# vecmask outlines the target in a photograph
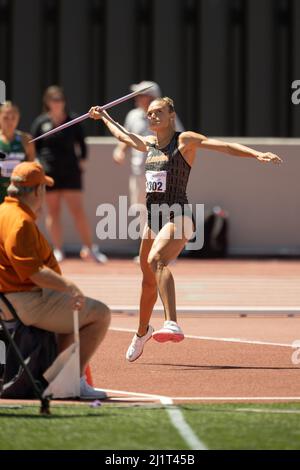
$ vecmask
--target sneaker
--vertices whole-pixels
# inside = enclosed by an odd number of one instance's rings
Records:
[[[99,250],[98,246],[93,244],[91,248],[87,247],[88,246],[83,246],[80,252],[80,257],[84,260],[90,260],[99,263],[105,264],[108,260],[107,256]]]
[[[88,384],[85,377],[81,377],[80,382],[80,398],[83,399],[107,399],[107,395],[103,390],[99,389],[93,387]]]
[[[61,250],[57,248],[56,247],[53,251],[53,253],[58,263],[62,262],[65,258],[65,256],[62,250]]]
[[[152,335],[153,339],[159,342],[168,342],[166,341],[178,342],[182,341],[184,339],[184,335],[181,329],[176,322],[172,321],[165,321],[162,329],[155,331]]]
[[[154,331],[153,327],[149,325],[148,328],[147,332],[144,336],[140,337],[136,334],[135,334],[126,354],[126,359],[130,362],[132,362],[139,358],[142,354],[145,343],[150,339],[151,339],[153,331]]]

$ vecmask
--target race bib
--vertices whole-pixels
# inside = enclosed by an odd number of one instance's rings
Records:
[[[158,192],[165,192],[166,190],[166,183],[167,173],[164,169],[164,171],[146,171],[146,191],[147,193]]]
[[[1,175],[3,177],[10,177],[15,166],[19,164],[21,162],[18,160],[8,160],[6,161],[0,161]]]

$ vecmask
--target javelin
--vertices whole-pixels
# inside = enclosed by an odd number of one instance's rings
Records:
[[[64,129],[80,122],[88,118],[89,118],[89,113],[87,113],[83,115],[78,117],[51,130],[31,140],[29,143],[34,142],[48,136],[60,131]],[[100,107],[102,109],[100,110],[105,110],[115,106],[128,100],[139,94],[141,94],[153,86],[153,85],[150,86],[142,88],[115,100],[108,103]]]

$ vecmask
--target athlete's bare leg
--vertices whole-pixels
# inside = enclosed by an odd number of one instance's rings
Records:
[[[139,336],[143,336],[146,334],[152,312],[154,306],[157,299],[158,294],[157,289],[157,284],[155,275],[148,262],[148,257],[152,247],[154,240],[154,235],[150,228],[146,225],[144,232],[140,248],[140,266],[143,274],[141,295],[140,300],[140,311],[138,332],[137,332]]]
[[[188,217],[176,217],[173,222],[166,224],[159,232],[153,244],[148,257],[148,262],[155,276],[160,296],[164,307],[165,317],[166,320],[177,321],[176,310],[175,285],[173,276],[168,266],[171,261],[176,259],[193,233],[193,221]],[[183,222],[184,224],[184,231],[183,228]]]

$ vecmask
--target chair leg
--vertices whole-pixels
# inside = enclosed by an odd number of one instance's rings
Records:
[[[0,323],[2,327],[3,331],[8,342],[12,348],[17,357],[19,362],[27,376],[32,385],[34,391],[41,404],[40,410],[40,414],[49,415],[50,413],[50,397],[43,397],[42,390],[41,390],[38,382],[36,382],[30,370],[27,365],[24,361],[19,349],[9,331],[4,320],[2,319],[0,314]],[[14,308],[1,292],[0,297],[1,299],[9,309],[14,317],[14,318],[18,318]]]

